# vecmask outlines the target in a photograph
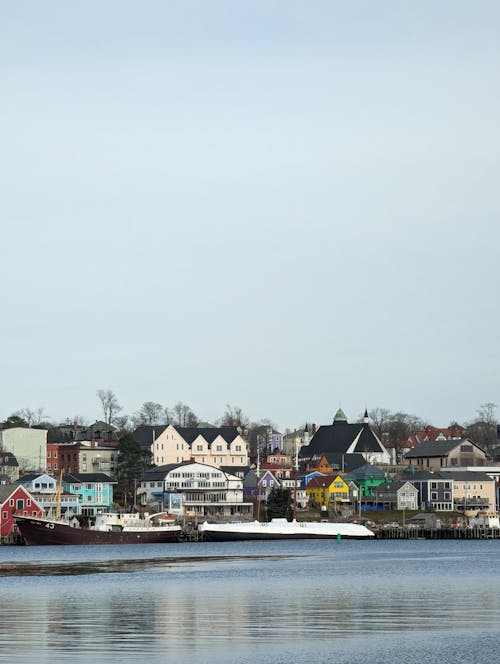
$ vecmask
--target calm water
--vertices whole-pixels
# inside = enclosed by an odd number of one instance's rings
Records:
[[[396,663],[489,664],[500,660],[500,541],[328,542],[267,542],[100,547],[0,547],[0,661],[12,663],[119,663],[135,662],[158,663],[311,663],[328,662],[384,664]]]

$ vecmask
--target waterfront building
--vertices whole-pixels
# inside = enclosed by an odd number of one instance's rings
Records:
[[[387,473],[382,469],[372,465],[368,464],[356,469],[344,476],[344,480],[347,482],[354,482],[359,489],[359,493],[361,500],[365,497],[371,497],[376,489],[387,480]]]
[[[415,466],[422,470],[439,471],[444,467],[475,466],[485,466],[487,463],[487,456],[484,450],[470,439],[455,439],[423,442],[406,453],[405,460],[410,466]]]
[[[357,423],[349,423],[344,412],[339,408],[336,413],[332,424],[320,426],[310,441],[309,445],[303,447],[300,452],[300,459],[307,465],[324,455],[335,454],[340,461],[348,455],[359,454],[363,456],[365,463],[374,464],[389,464],[391,459],[389,454],[370,426],[367,412],[366,410],[362,421]]]
[[[401,477],[409,481],[418,489],[419,495],[419,508],[424,510],[447,511],[451,511],[454,509],[453,498],[453,482],[450,476],[444,474],[428,471],[423,471],[419,470],[414,467],[409,467],[401,473]]]
[[[22,486],[18,484],[6,484],[0,486],[0,538],[6,538],[12,535],[16,531],[16,526],[13,517],[15,513],[21,514],[25,516],[42,517],[44,512],[41,507],[29,492]]]
[[[142,506],[150,506],[157,511],[166,509],[173,514],[194,517],[198,519],[237,520],[253,518],[253,502],[244,502],[243,483],[241,478],[226,472],[219,468],[205,464],[187,462],[180,464],[172,464],[147,470],[143,475],[139,492]]]
[[[68,474],[63,477],[63,485],[64,491],[79,497],[79,513],[85,516],[94,516],[102,512],[110,512],[113,502],[113,485],[117,483],[109,476],[103,473],[80,473],[78,474]]]
[[[75,515],[81,513],[79,496],[67,493],[61,491],[61,495],[58,498],[58,480],[47,474],[30,473],[22,476],[17,483],[25,488],[33,497],[43,510],[45,514],[54,517],[59,508],[61,515]]]
[[[387,509],[406,510],[419,510],[419,494],[418,490],[411,482],[403,480],[395,480],[391,482],[385,482],[377,486],[373,491],[373,501],[375,506],[381,505]]]
[[[447,472],[440,473],[442,477],[451,479],[453,483],[453,497],[454,509],[465,513],[471,515],[479,511],[483,511],[491,513],[496,512],[496,499],[495,480],[487,474],[483,472],[460,471],[451,469]]]
[[[306,492],[310,503],[314,503],[326,509],[332,507],[336,508],[343,504],[351,502],[350,490],[348,484],[340,475],[318,476],[312,478],[308,483],[306,488]]]

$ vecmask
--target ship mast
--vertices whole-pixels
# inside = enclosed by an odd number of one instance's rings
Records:
[[[62,474],[63,470],[61,466],[60,472],[59,479],[56,496],[56,513],[55,517],[56,521],[60,520],[61,516],[61,505],[62,483]]]

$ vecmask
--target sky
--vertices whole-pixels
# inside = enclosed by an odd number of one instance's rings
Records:
[[[204,421],[221,418],[227,404],[238,406],[252,421],[267,417],[282,429],[310,422],[328,425],[340,405],[352,421],[366,408],[382,407],[414,414],[437,426],[471,420],[482,402],[499,402],[500,326],[498,246],[500,238],[500,4],[495,1],[361,1],[228,0],[43,2],[19,0],[0,4],[0,214],[1,234],[0,419],[21,408],[42,408],[53,422],[78,415],[92,421],[101,416],[96,390],[112,389],[128,415],[150,400],[169,406],[182,400]]]

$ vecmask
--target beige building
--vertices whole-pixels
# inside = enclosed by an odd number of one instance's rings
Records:
[[[230,427],[190,428],[168,425],[153,441],[151,449],[154,465],[159,466],[170,464],[178,464],[188,460],[217,467],[232,468],[239,468],[248,466],[249,462],[247,441],[241,435],[237,427]]]
[[[105,473],[115,477],[116,471],[116,464],[118,453],[116,448],[109,447],[97,446],[94,441],[81,441],[79,451],[79,468],[81,473]]]
[[[419,469],[434,472],[439,471],[446,467],[481,466],[485,466],[487,462],[486,452],[470,439],[462,439],[460,440],[449,440],[428,442],[424,442],[410,450],[405,456],[405,461],[410,465],[418,466]]]
[[[23,427],[14,427],[12,428],[0,430],[0,450],[14,454],[19,465],[19,471],[21,474],[27,471],[35,471],[46,472],[46,449],[47,431],[43,429],[38,429]]]
[[[462,511],[469,516],[473,516],[479,511],[490,512],[492,513],[496,511],[496,503],[495,480],[485,473],[468,471],[448,471],[445,476],[449,476],[453,483],[453,493],[454,509],[458,511]]]

